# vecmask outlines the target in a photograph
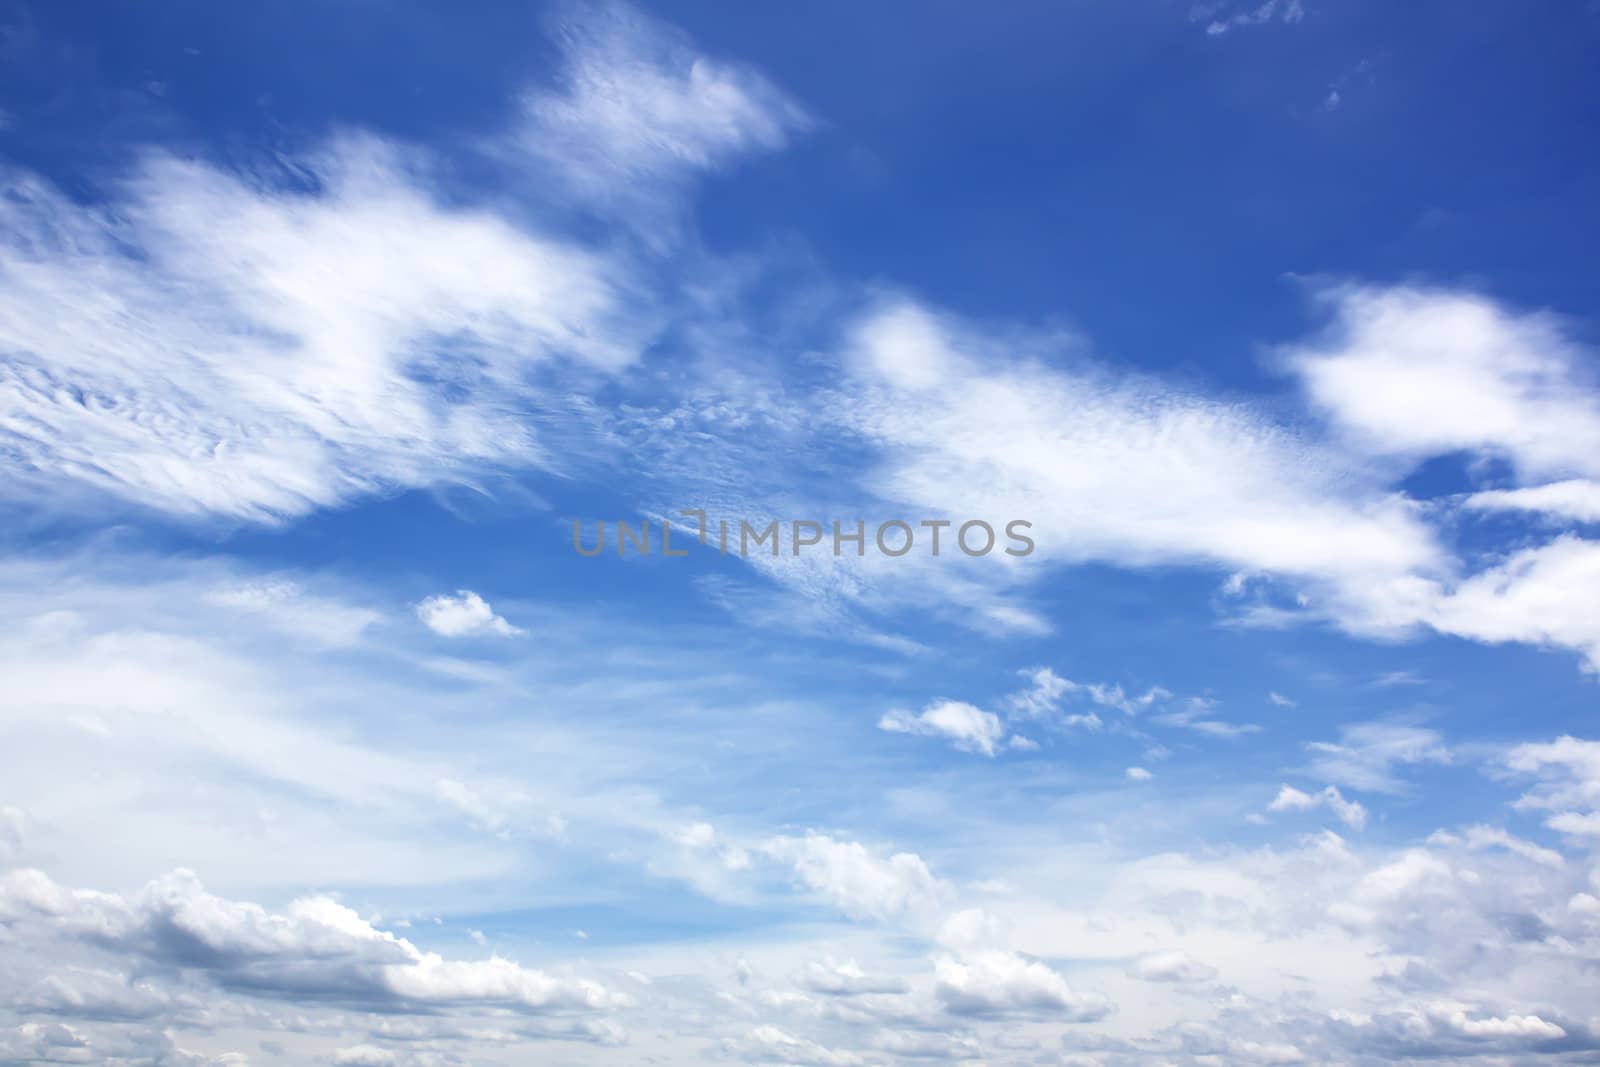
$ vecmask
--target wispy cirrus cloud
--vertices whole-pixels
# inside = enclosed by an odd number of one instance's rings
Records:
[[[297,156],[252,168],[209,163],[152,149],[85,204],[24,170],[0,170],[0,347],[0,451],[16,474],[9,490],[38,502],[67,488],[105,494],[180,517],[277,522],[374,494],[489,477],[499,469],[559,469],[563,458],[540,430],[574,414],[551,398],[579,392],[634,363],[659,330],[665,292],[644,290],[627,252],[538,228],[520,211],[466,201],[429,151],[370,134],[348,132]],[[613,215],[646,209],[676,210],[684,182],[749,150],[776,148],[805,121],[800,110],[757,75],[698,55],[676,32],[622,6],[567,10],[558,35],[568,61],[560,90],[529,95],[527,124],[504,132],[489,148],[537,153]]]
[[[616,3],[565,6],[553,23],[565,59],[554,89],[528,93],[523,100],[523,123],[506,145],[547,164],[570,195],[605,214],[654,226],[670,220],[677,206],[669,194],[701,173],[720,167],[745,154],[778,150],[812,123],[804,109],[755,70],[701,54],[681,33],[634,8]]]

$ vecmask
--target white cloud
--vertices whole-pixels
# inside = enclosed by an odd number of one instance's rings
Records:
[[[1488,511],[1519,511],[1543,513],[1550,516],[1586,522],[1600,522],[1600,482],[1583,479],[1571,479],[1518,489],[1480,491],[1470,494],[1463,503],[1470,509]]]
[[[381,491],[470,478],[488,468],[548,464],[533,423],[508,411],[533,401],[532,374],[541,367],[616,369],[632,360],[642,337],[636,312],[621,301],[619,266],[567,243],[527,232],[492,214],[443,205],[430,189],[423,162],[378,139],[347,136],[298,164],[321,183],[317,193],[154,153],[117,189],[112,211],[82,208],[34,177],[10,172],[0,209],[1,341],[9,356],[0,374],[0,436],[27,476],[12,483],[14,492],[77,484],[175,514],[272,521]]]
[[[1516,552],[1500,564],[1472,576],[1418,612],[1427,623],[1439,631],[1491,644],[1512,641],[1576,649],[1584,656],[1587,670],[1600,673],[1600,613],[1592,609],[1600,595],[1600,542],[1565,535],[1545,545]]]
[[[1397,793],[1405,791],[1405,785],[1395,772],[1396,767],[1448,763],[1453,757],[1437,732],[1426,728],[1391,722],[1367,722],[1341,728],[1339,742],[1313,742],[1306,747],[1316,755],[1307,771],[1327,782],[1370,792]]]
[[[1470,849],[1484,849],[1503,848],[1533,862],[1549,867],[1559,869],[1565,865],[1565,859],[1560,853],[1515,836],[1502,829],[1484,825],[1475,825],[1458,834],[1442,831],[1432,835],[1429,840],[1445,844],[1461,844]]]
[[[421,149],[351,133],[295,158],[235,169],[155,151],[103,192],[104,208],[84,207],[31,173],[0,170],[0,348],[0,444],[13,460],[8,492],[63,504],[61,486],[101,493],[181,516],[275,522],[379,492],[479,480],[504,469],[559,467],[543,430],[579,416],[548,397],[588,391],[596,379],[630,365],[653,337],[661,316],[627,254],[610,241],[598,250],[531,228],[525,205],[473,206],[444,184],[449,171]],[[566,61],[559,90],[527,95],[524,120],[481,145],[490,157],[519,168],[516,183],[538,185],[546,212],[562,187],[615,220],[677,211],[686,181],[747,151],[775,149],[808,123],[802,111],[756,73],[700,55],[679,34],[624,6],[572,7],[556,29]]]
[[[523,632],[495,613],[489,604],[478,593],[468,590],[460,590],[454,595],[436,595],[418,603],[415,610],[418,617],[430,630],[444,637],[457,637],[490,634],[501,636],[515,636]]]
[[[999,717],[969,704],[957,701],[940,701],[930,705],[920,713],[915,715],[903,710],[893,710],[880,717],[878,727],[885,731],[948,739],[955,748],[993,758],[1005,735],[1005,729]]]
[[[1010,695],[1006,701],[1007,705],[1017,717],[1027,720],[1036,720],[1045,718],[1058,709],[1064,697],[1078,688],[1075,683],[1058,675],[1048,666],[1023,669],[1018,673],[1029,681],[1029,687]]]
[[[1079,1022],[1102,1018],[1112,1010],[1109,1002],[1099,994],[1075,992],[1059,974],[1040,961],[1002,950],[985,950],[958,959],[946,956],[935,962],[935,994],[952,1013],[979,1016],[1029,1016]]]
[[[838,962],[828,959],[808,962],[797,978],[797,984],[809,991],[831,996],[852,997],[870,994],[887,994],[902,993],[907,990],[906,984],[895,977],[871,977],[853,960]]]
[[[1509,460],[1519,477],[1570,481],[1468,498],[1468,506],[1528,505],[1576,517],[1590,502],[1595,455],[1600,455],[1600,397],[1581,351],[1547,315],[1520,315],[1480,297],[1447,291],[1324,285],[1315,294],[1334,324],[1308,341],[1285,347],[1282,364],[1303,382],[1312,407],[1327,416],[1336,435],[1304,422],[1292,430],[1253,408],[1086,364],[1074,337],[966,322],[903,299],[880,303],[856,321],[844,353],[850,389],[839,405],[841,419],[876,452],[863,487],[888,504],[932,514],[1027,517],[1038,549],[1027,560],[997,559],[938,575],[917,574],[916,590],[896,590],[912,573],[870,576],[880,598],[927,596],[930,588],[978,613],[972,625],[991,625],[985,605],[1024,610],[1015,589],[1040,573],[1041,564],[1104,562],[1127,567],[1182,563],[1229,570],[1240,623],[1267,625],[1327,619],[1358,635],[1396,638],[1425,627],[1479,641],[1521,641],[1575,649],[1600,664],[1600,639],[1585,608],[1599,589],[1591,543],[1570,538],[1515,550],[1480,570],[1445,550],[1438,523],[1458,513],[1426,508],[1394,487],[1410,463],[1455,452]]]
[[[1018,673],[1029,681],[1029,686],[1006,697],[1004,703],[1012,720],[1038,722],[1062,728],[1080,727],[1095,732],[1103,728],[1103,722],[1094,711],[1067,713],[1062,712],[1062,704],[1071,696],[1086,693],[1098,704],[1107,704],[1108,691],[1103,687],[1093,685],[1085,686],[1060,676],[1047,666],[1022,669]],[[1126,706],[1120,704],[1121,690],[1117,687],[1115,694],[1119,701],[1119,710],[1127,710]],[[1152,690],[1145,700],[1152,699],[1156,691]]]
[[[776,837],[766,843],[763,850],[774,859],[791,864],[800,883],[819,893],[845,913],[858,919],[887,919],[924,910],[937,904],[946,891],[917,854],[902,852],[882,857],[858,842],[841,841],[814,831],[802,837]]]
[[[1452,290],[1336,285],[1321,288],[1316,297],[1333,312],[1334,322],[1320,338],[1285,349],[1285,359],[1304,384],[1309,399],[1364,449],[1416,459],[1456,452],[1479,452],[1506,458],[1520,476],[1539,478],[1600,474],[1600,398],[1588,355],[1564,335],[1558,320],[1546,314],[1516,314],[1481,296]]]
[[[298,1001],[314,997],[341,999],[375,1008],[483,1003],[520,1011],[604,1011],[628,1004],[628,999],[590,980],[552,976],[497,957],[481,961],[451,961],[377,928],[329,896],[296,899],[283,914],[272,913],[256,904],[213,896],[187,871],[178,871],[151,883],[131,900],[116,894],[63,888],[38,870],[22,869],[0,876],[0,916],[30,933],[69,938],[140,961],[197,969],[220,988]]]
[[[1538,779],[1536,785],[1519,799],[1518,807],[1553,812],[1546,818],[1546,825],[1560,832],[1578,837],[1600,837],[1600,743],[1564,735],[1552,742],[1519,744],[1506,755],[1505,764],[1513,772]]]
[[[1526,1037],[1550,1040],[1565,1037],[1566,1033],[1561,1027],[1533,1015],[1515,1015],[1503,1017],[1470,1018],[1464,1012],[1456,1011],[1447,1016],[1448,1023],[1452,1028],[1469,1037]]]
[[[1306,811],[1326,807],[1345,824],[1353,829],[1360,830],[1364,828],[1367,820],[1367,811],[1359,802],[1347,800],[1335,786],[1329,786],[1316,794],[1309,794],[1284,784],[1267,809],[1271,812]]]
[[[1125,776],[1129,779],[1135,781],[1150,781],[1153,777],[1152,773],[1143,767],[1132,766],[1125,769]]]
[[[1260,731],[1261,726],[1251,723],[1237,723],[1216,719],[1210,713],[1217,703],[1209,698],[1191,697],[1153,717],[1153,721],[1164,725],[1182,728],[1208,736],[1226,740],[1233,740]]]
[[[1298,23],[1306,16],[1302,0],[1264,0],[1260,4],[1217,17],[1223,8],[1223,4],[1199,4],[1191,10],[1191,21],[1207,21],[1206,31],[1209,36],[1220,36],[1238,28],[1261,25],[1276,21],[1287,23]]]
[[[655,212],[665,189],[699,171],[709,170],[747,152],[776,150],[810,123],[803,110],[754,70],[700,55],[681,34],[634,9],[615,4],[570,7],[556,28],[566,57],[558,91],[531,94],[525,99],[526,121],[520,148],[549,161],[568,191],[614,213]]]
[[[1074,338],[982,330],[907,301],[882,305],[859,321],[852,334],[850,363],[858,384],[847,414],[881,457],[867,484],[882,497],[927,513],[1025,517],[1033,523],[1038,549],[1026,562],[1103,562],[1131,566],[1186,562],[1345,584],[1439,568],[1446,558],[1412,506],[1385,490],[1374,474],[1238,405],[1083,366]],[[996,581],[1010,579],[1017,565],[995,560]]]

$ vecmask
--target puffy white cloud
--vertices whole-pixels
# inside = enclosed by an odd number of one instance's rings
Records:
[[[427,598],[416,605],[416,615],[429,629],[442,636],[457,637],[490,634],[501,636],[514,636],[523,632],[495,613],[489,603],[472,590],[460,590],[454,595],[442,594]]]
[[[956,748],[993,758],[1005,736],[1005,728],[998,716],[967,703],[956,701],[940,701],[930,705],[917,715],[900,709],[891,711],[880,717],[878,727],[885,731],[948,739]]]
[[[1515,773],[1536,778],[1538,782],[1517,801],[1521,808],[1553,812],[1546,818],[1546,825],[1563,833],[1581,837],[1600,837],[1600,742],[1564,736],[1551,742],[1522,744],[1514,747],[1505,758],[1505,765]]]
[[[814,831],[802,837],[776,837],[766,843],[763,850],[769,857],[791,864],[800,883],[817,892],[854,918],[886,919],[921,911],[937,904],[947,891],[919,856],[904,851],[883,857],[858,842],[841,841]]]
[[[335,1052],[333,1059],[334,1067],[392,1067],[400,1059],[393,1051],[368,1044],[361,1044],[340,1049]]]
[[[1268,807],[1270,812],[1305,811],[1326,807],[1348,826],[1357,830],[1363,829],[1367,819],[1367,811],[1359,802],[1347,800],[1335,786],[1329,786],[1316,794],[1309,794],[1284,784]]]
[[[1363,448],[1417,459],[1456,452],[1479,452],[1506,458],[1520,475],[1539,478],[1600,474],[1600,393],[1587,355],[1563,333],[1559,321],[1546,314],[1517,314],[1484,297],[1466,292],[1423,288],[1334,285],[1321,288],[1316,297],[1334,314],[1332,325],[1319,337],[1285,349],[1287,363],[1303,382],[1309,399]]]
[[[1056,972],[1042,962],[1002,950],[982,950],[961,958],[943,957],[935,963],[935,994],[952,1013],[979,1016],[1032,1016],[1079,1022],[1102,1018],[1111,1011],[1111,1004],[1099,994],[1077,992]]]
[[[0,919],[45,937],[65,937],[153,965],[198,971],[225,990],[290,1000],[318,998],[376,1009],[481,1004],[529,1012],[560,1011],[598,1012],[626,1005],[629,999],[587,979],[556,977],[497,957],[479,961],[451,961],[378,928],[329,896],[296,899],[283,914],[208,893],[191,873],[181,870],[149,884],[136,897],[61,887],[41,871],[22,868],[0,877]]]
[[[1585,657],[1585,665],[1591,672],[1600,672],[1600,614],[1592,609],[1600,592],[1600,542],[1565,535],[1549,543],[1513,553],[1502,562],[1471,576],[1440,596],[1424,603],[1418,611],[1424,621],[1439,631],[1489,643],[1513,641],[1575,649]]]

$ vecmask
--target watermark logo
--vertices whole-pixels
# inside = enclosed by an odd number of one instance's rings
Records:
[[[592,533],[586,533],[581,519],[572,522],[572,546],[579,555],[592,558],[613,550],[618,556],[658,554],[668,558],[687,557],[686,539],[697,540],[701,547],[715,545],[720,554],[744,557],[761,554],[797,556],[830,551],[835,558],[851,552],[862,558],[870,551],[891,558],[903,557],[920,547],[934,558],[946,554],[978,558],[998,551],[1013,557],[1027,557],[1036,549],[1030,520],[1013,519],[997,525],[979,518],[958,522],[947,519],[889,519],[870,527],[865,519],[825,522],[809,519],[772,519],[763,523],[742,519],[710,519],[704,509],[682,509],[677,515],[694,518],[694,526],[675,527],[671,520],[596,522]],[[678,547],[673,546],[674,530],[680,530]]]

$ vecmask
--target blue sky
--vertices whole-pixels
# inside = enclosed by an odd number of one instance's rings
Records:
[[[120,6],[8,3],[0,16],[0,966],[0,1063],[447,1065],[461,1064],[1128,1065],[1592,1062],[1600,1053],[1600,742],[1592,725],[1600,652],[1600,389],[1593,4],[1172,3],[976,5],[407,5],[345,0],[329,4]],[[916,527],[907,556],[789,549],[795,521]],[[923,522],[1030,522],[1027,555],[930,553]],[[667,520],[686,556],[578,555],[571,532]],[[739,557],[696,544],[683,509],[784,528],[785,550]]]

